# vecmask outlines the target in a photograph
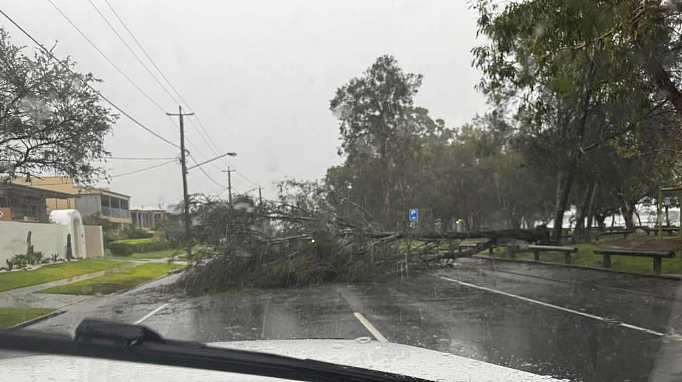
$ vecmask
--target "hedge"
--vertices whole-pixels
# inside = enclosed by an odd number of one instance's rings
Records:
[[[153,238],[145,238],[141,239],[132,239],[113,241],[109,243],[109,248],[113,254],[117,255],[126,256],[136,253],[141,253],[165,250],[172,248],[171,242],[167,240],[161,240]]]

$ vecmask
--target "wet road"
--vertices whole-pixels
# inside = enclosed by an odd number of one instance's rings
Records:
[[[454,268],[437,270],[421,276],[385,283],[357,285],[337,284],[311,288],[264,290],[243,290],[202,297],[184,298],[172,295],[165,287],[173,281],[173,276],[120,295],[76,304],[67,313],[33,325],[33,329],[72,333],[82,318],[93,317],[131,323],[140,322],[168,337],[206,342],[240,340],[311,338],[356,338],[364,336],[384,337],[389,341],[443,351],[539,374],[580,381],[614,381],[681,380],[682,341],[669,334],[682,333],[682,283],[677,281],[563,267],[467,259]]]

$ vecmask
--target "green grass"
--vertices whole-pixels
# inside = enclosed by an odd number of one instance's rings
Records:
[[[152,252],[139,253],[135,253],[129,256],[126,256],[126,258],[133,259],[157,259],[170,257],[174,253],[178,251],[178,250],[169,249],[169,250],[156,251]]]
[[[151,238],[140,238],[138,239],[126,239],[122,240],[112,241],[112,243],[122,244],[129,245],[136,245],[154,243],[152,242],[160,241],[159,239]]]
[[[123,265],[125,262],[100,259],[83,259],[81,260],[54,264],[44,266],[36,270],[28,271],[5,272],[0,274],[0,292],[17,288],[40,284],[48,282],[72,277],[104,270]]]
[[[180,265],[161,263],[148,263],[110,274],[69,284],[54,287],[39,291],[38,293],[69,294],[82,295],[108,294],[131,288],[143,283],[160,277],[166,275],[170,270],[184,267]]]
[[[37,317],[50,313],[54,311],[54,309],[42,308],[10,308],[0,307],[0,328],[6,328],[28,320]]]
[[[625,271],[639,273],[653,273],[653,259],[649,257],[611,256],[612,270]],[[572,264],[596,267],[603,267],[603,256],[594,254],[593,250],[599,248],[593,243],[583,243],[581,244],[565,244],[565,246],[574,246],[578,248],[578,252],[571,255]],[[671,259],[662,259],[662,272],[670,274],[682,274],[682,247],[676,251],[676,257]],[[564,263],[564,253],[540,252],[540,261],[558,263]],[[515,254],[515,259],[533,260],[533,252],[520,252]],[[495,255],[504,258],[510,258],[510,255],[506,252],[504,248],[496,248]],[[636,234],[632,239],[628,235],[628,241],[639,241],[643,239]],[[487,251],[479,253],[487,255]],[[603,242],[609,242],[606,238]],[[643,235],[645,239],[647,235]]]

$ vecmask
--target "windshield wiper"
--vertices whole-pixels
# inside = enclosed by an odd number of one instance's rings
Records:
[[[146,327],[98,320],[86,319],[77,327],[75,340],[68,336],[25,330],[10,330],[0,331],[0,349],[105,359],[212,370],[270,377],[283,378],[301,381],[355,381],[359,382],[410,381],[426,381],[418,378],[308,359],[301,359],[259,352],[213,347],[196,342],[168,340]]]

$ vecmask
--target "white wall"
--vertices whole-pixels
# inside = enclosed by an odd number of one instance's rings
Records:
[[[66,258],[66,246],[67,226],[58,224],[14,222],[0,221],[0,267],[6,267],[6,260],[10,259],[17,254],[25,254],[27,247],[26,241],[28,232],[32,231],[31,241],[35,251],[39,251],[43,252],[45,257],[58,253],[60,258]]]

